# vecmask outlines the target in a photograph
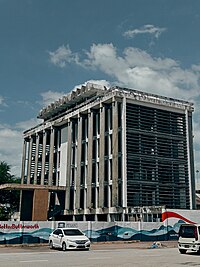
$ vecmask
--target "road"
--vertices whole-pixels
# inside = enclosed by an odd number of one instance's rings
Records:
[[[183,255],[179,254],[177,248],[167,248],[169,247],[153,249],[145,248],[139,249],[135,248],[133,249],[129,248],[103,249],[92,249],[89,251],[70,251],[64,252],[57,250],[50,250],[46,247],[36,247],[27,249],[7,248],[0,248],[0,267],[61,267],[68,266],[72,267],[83,266],[92,267],[96,266],[111,267],[149,267],[154,267],[158,266],[167,267],[173,267],[184,266],[189,267],[196,266],[200,266],[200,256],[193,253]]]

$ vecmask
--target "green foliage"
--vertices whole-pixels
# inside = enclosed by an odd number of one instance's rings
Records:
[[[9,220],[12,214],[19,209],[20,192],[19,191],[11,190],[1,190],[0,193],[0,220]],[[15,183],[20,183],[20,179],[16,177],[10,173],[10,167],[6,162],[2,161],[1,163],[0,161],[0,184]]]

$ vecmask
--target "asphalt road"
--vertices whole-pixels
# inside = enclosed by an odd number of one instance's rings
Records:
[[[165,267],[175,267],[180,266],[185,267],[200,266],[200,256],[193,253],[183,255],[179,254],[177,248],[171,247],[166,247],[151,249],[146,247],[140,248],[117,248],[113,249],[111,245],[109,250],[108,245],[105,250],[102,245],[97,249],[93,248],[89,251],[71,251],[63,252],[59,250],[51,250],[47,247],[11,248],[0,248],[0,267],[46,267],[82,266],[93,267],[95,266],[114,267],[152,267],[160,266]]]

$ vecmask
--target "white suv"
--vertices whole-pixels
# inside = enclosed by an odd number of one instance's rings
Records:
[[[80,230],[77,228],[57,228],[50,234],[49,239],[49,244],[50,248],[62,248],[63,251],[70,249],[82,249],[89,250],[90,246],[90,241],[86,235]]]
[[[200,225],[192,224],[182,224],[180,227],[179,232],[178,247],[179,251],[181,254],[185,254],[188,250],[191,251],[197,252],[199,255],[200,251]]]

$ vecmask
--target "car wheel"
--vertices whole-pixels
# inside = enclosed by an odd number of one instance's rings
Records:
[[[179,248],[179,252],[182,254],[186,254],[186,250],[180,249]]]
[[[200,248],[197,252],[198,255],[200,255]]]
[[[49,246],[51,250],[52,248],[53,250],[54,246],[52,241],[50,241]]]
[[[67,250],[66,243],[64,241],[62,244],[62,250],[65,251]]]

